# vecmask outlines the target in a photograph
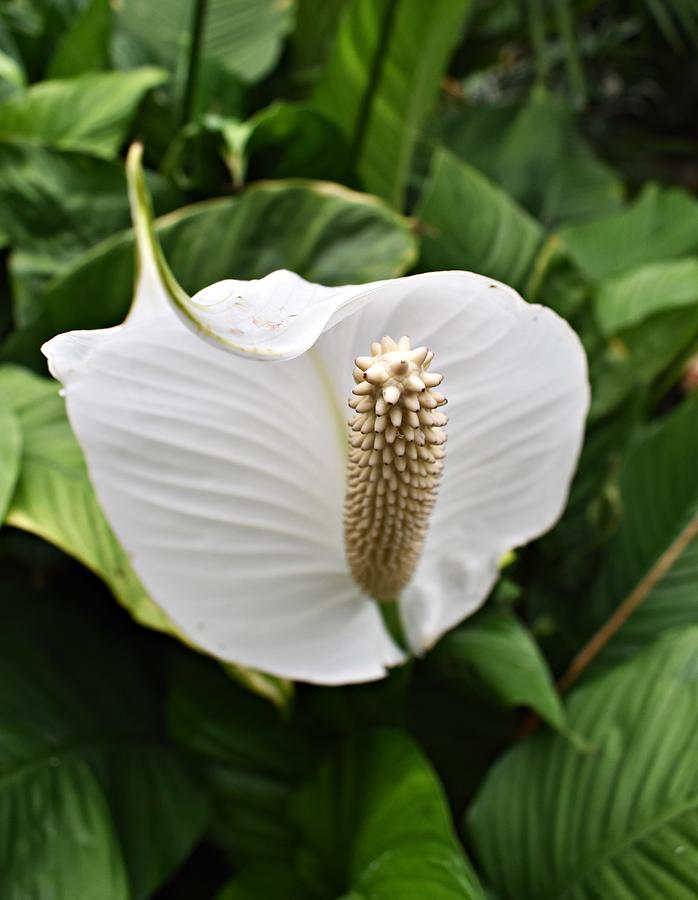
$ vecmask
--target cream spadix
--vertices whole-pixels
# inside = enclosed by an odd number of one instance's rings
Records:
[[[448,431],[448,453],[413,572],[395,598],[410,650],[418,654],[482,604],[496,579],[500,557],[550,528],[562,511],[580,447],[588,399],[585,357],[575,333],[552,310],[525,303],[513,290],[489,278],[465,272],[436,272],[357,286],[333,288],[310,284],[291,272],[276,271],[256,281],[220,281],[191,298],[176,284],[161,254],[154,232],[137,151],[131,150],[128,171],[138,249],[138,281],[132,314],[117,328],[61,334],[44,346],[52,374],[63,382],[69,418],[84,451],[97,496],[147,590],[189,641],[219,658],[289,678],[330,684],[374,680],[405,658],[391,638],[370,591],[383,597],[392,590],[364,581],[345,550],[344,528],[347,472],[347,398],[358,386],[352,377],[354,358],[381,335],[407,335],[435,352],[434,366],[444,375],[450,421],[444,430],[440,409],[430,428],[434,435]],[[399,428],[383,409],[399,407],[408,429],[407,413],[421,414],[414,401],[422,389],[439,392],[424,356],[421,372],[410,372],[403,385],[384,379],[383,362],[358,358],[380,426]]]
[[[356,386],[348,405],[357,412],[350,422],[350,443],[345,514],[345,544],[352,575],[363,590],[378,601],[389,602],[398,597],[412,576],[420,555],[443,466],[446,417],[436,409],[446,403],[445,397],[431,389],[442,383],[442,376],[428,370],[434,354],[425,347],[412,348],[410,337],[404,336],[397,342],[387,336],[372,344],[370,356],[356,358],[353,375]]]

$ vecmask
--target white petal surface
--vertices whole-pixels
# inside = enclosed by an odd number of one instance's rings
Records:
[[[401,655],[386,633],[376,605],[361,596],[347,572],[342,541],[345,438],[311,353],[295,361],[266,366],[217,350],[196,338],[171,314],[101,332],[66,334],[53,339],[46,347],[53,373],[65,383],[69,417],[86,455],[93,483],[109,519],[149,592],[190,640],[218,657],[285,677],[330,684],[382,678],[386,666],[400,662]]]
[[[499,559],[508,549],[524,544],[548,529],[561,514],[579,453],[589,398],[584,351],[572,329],[551,310],[526,303],[511,289],[485,277],[463,272],[440,272],[401,279],[371,290],[370,303],[363,301],[355,314],[345,305],[343,322],[330,326],[317,343],[331,372],[338,404],[345,404],[352,388],[352,359],[369,352],[370,343],[384,335],[410,335],[414,345],[426,345],[435,352],[433,368],[444,375],[442,392],[448,399],[448,440],[445,470],[425,546],[416,574],[401,598],[402,617],[411,647],[418,653],[432,645],[442,633],[480,607],[497,576]]]

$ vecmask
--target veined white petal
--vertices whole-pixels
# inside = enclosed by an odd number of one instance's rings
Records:
[[[129,182],[138,252],[138,272],[134,303],[125,323],[114,328],[61,334],[43,346],[52,374],[63,382],[70,421],[85,454],[93,484],[107,516],[145,586],[190,641],[222,659],[288,678],[330,684],[377,679],[405,657],[388,635],[377,607],[353,583],[344,560],[342,525],[346,439],[344,422],[318,353],[274,366],[257,366],[252,358],[221,352],[199,338],[174,315],[173,307],[187,299],[165,263],[152,229],[152,217],[140,167],[140,151],[137,146],[128,154]]]
[[[61,335],[45,345],[52,369],[64,382],[69,418],[82,446],[100,502],[147,590],[192,642],[220,658],[285,677],[328,684],[364,681],[380,677],[403,657],[386,632],[376,605],[362,596],[347,572],[342,543],[345,437],[332,408],[333,402],[310,354],[275,366],[264,366],[215,349],[191,334],[170,311],[163,315],[105,331]]]
[[[561,514],[580,450],[589,397],[584,351],[572,329],[551,310],[524,302],[512,289],[485,277],[463,272],[437,272],[400,279],[372,290],[370,302],[351,315],[324,333],[317,345],[333,375],[337,401],[350,396],[353,357],[367,353],[371,342],[385,335],[409,335],[415,345],[427,345],[434,353],[434,368],[444,375],[443,392],[449,400],[445,469],[427,537],[415,576],[400,599],[403,621],[412,650],[419,653],[433,644],[443,632],[479,608],[494,582],[502,553],[529,541],[547,530]]]

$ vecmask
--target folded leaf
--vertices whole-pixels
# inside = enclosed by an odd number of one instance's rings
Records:
[[[295,814],[306,843],[307,868],[326,889],[325,896],[354,897],[370,900],[398,897],[404,900],[484,900],[483,892],[453,833],[450,817],[440,783],[417,747],[406,735],[396,732],[378,732],[347,741],[332,761],[322,766],[315,777],[301,790],[295,803]]]
[[[528,706],[553,727],[561,731],[565,730],[564,711],[546,663],[532,636],[513,613],[506,611],[486,612],[475,621],[453,631],[442,640],[430,657],[448,684],[455,688],[461,685],[469,689],[483,689],[504,707]]]

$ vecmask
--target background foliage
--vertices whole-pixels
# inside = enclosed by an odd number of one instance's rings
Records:
[[[698,893],[698,398],[698,221],[695,106],[698,99],[698,13],[692,0],[529,0],[117,0],[6,0],[0,7],[0,509],[0,893],[3,900],[388,900],[554,900],[693,900]],[[161,242],[179,280],[191,292],[222,277],[254,278],[283,266],[324,284],[355,283],[435,268],[473,269],[502,280],[569,319],[589,353],[593,395],[585,445],[567,510],[553,531],[512,558],[484,610],[444,638],[429,655],[374,685],[343,688],[293,687],[256,673],[224,669],[173,639],[170,624],[145,593],[97,505],[55,383],[47,378],[39,344],[59,331],[118,324],[130,303],[134,261],[122,160],[125,147],[134,137],[143,140]]]

